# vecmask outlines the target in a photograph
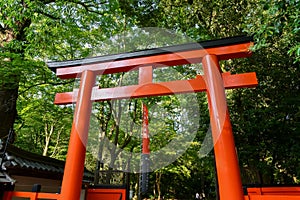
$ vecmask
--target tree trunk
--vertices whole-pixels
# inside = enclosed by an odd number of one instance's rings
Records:
[[[0,138],[3,139],[7,137],[9,133],[9,129],[12,128],[17,115],[16,107],[16,103],[18,96],[18,87],[7,89],[3,87],[0,86],[0,134]],[[14,141],[10,141],[11,144]]]
[[[20,77],[21,74],[9,72],[11,73],[11,75],[5,74],[0,74],[0,78],[3,82],[0,86],[0,137],[1,139],[5,138],[8,134],[11,127],[12,129],[14,123],[17,116],[16,103],[18,96],[18,92]],[[31,19],[24,17],[16,21],[14,25],[9,26],[1,25],[0,40],[0,48],[3,48],[5,53],[13,53],[21,55],[23,57],[26,46],[23,44],[26,44],[26,30],[31,24]],[[6,44],[7,44],[13,41],[21,42],[22,46],[17,49],[12,46],[7,48]],[[22,5],[24,10],[20,10],[20,14],[26,9],[28,5],[22,0]],[[4,62],[12,62],[11,58],[4,58],[5,59],[0,61]],[[10,71],[14,69],[9,68]],[[9,142],[13,144],[13,141]],[[8,18],[8,23],[10,20]]]
[[[155,183],[156,181],[156,186],[158,197],[157,199],[160,200],[161,198],[161,187],[160,189],[161,179],[162,173],[160,172],[156,172],[156,179]]]
[[[45,145],[43,150],[43,154],[41,155],[46,156],[47,156],[49,148],[50,142],[51,137],[54,131],[54,124],[51,123],[51,125],[49,125],[46,123],[45,124],[44,130],[45,132]],[[49,126],[50,126],[50,130],[49,131]]]

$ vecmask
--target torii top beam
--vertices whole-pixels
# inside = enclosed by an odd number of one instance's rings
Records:
[[[249,48],[252,44],[252,37],[246,36],[238,36],[236,37],[207,41],[196,43],[191,43],[158,48],[149,49],[133,52],[110,55],[68,61],[56,62],[47,62],[48,66],[52,71],[56,72],[57,76],[63,79],[74,78],[78,77],[83,71],[90,70],[98,74],[107,74],[121,72],[125,72],[133,69],[137,66],[146,65],[161,65],[170,66],[195,63],[201,62],[202,57],[208,54],[217,55],[219,60],[224,60],[236,58],[247,57],[251,55]]]

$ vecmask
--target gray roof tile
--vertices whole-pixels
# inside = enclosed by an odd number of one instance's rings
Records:
[[[42,175],[47,176],[52,178],[61,179],[63,175],[65,162],[60,160],[36,154],[26,151],[11,145],[9,145],[7,149],[2,167],[2,171],[6,171],[11,174],[19,173],[23,175],[27,173],[27,175],[36,176]],[[94,174],[86,170],[84,174],[85,179],[91,180]]]

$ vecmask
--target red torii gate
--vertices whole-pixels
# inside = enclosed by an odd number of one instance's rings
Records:
[[[215,144],[214,148],[216,165],[219,185],[219,193],[221,200],[240,200],[244,199],[239,167],[229,115],[226,100],[225,89],[241,88],[246,87],[253,87],[257,85],[257,81],[255,73],[248,73],[232,75],[229,73],[222,73],[218,61],[223,60],[246,57],[252,55],[249,49],[252,44],[251,38],[242,36],[204,42],[197,44],[187,44],[114,55],[96,57],[74,61],[56,62],[47,63],[49,67],[56,71],[57,76],[63,79],[81,77],[80,87],[78,91],[62,93],[57,94],[55,100],[55,104],[67,104],[76,102],[76,106],[70,139],[60,197],[61,200],[70,200],[79,199],[80,195],[87,141],[92,102],[115,99],[147,97],[153,96],[168,95],[179,93],[198,92],[207,91],[213,139]],[[155,83],[152,82],[152,70],[157,67],[181,65],[202,62],[204,75],[197,75],[194,79]],[[112,88],[102,88],[94,87],[97,75],[131,71],[129,70],[139,70],[139,84]]]

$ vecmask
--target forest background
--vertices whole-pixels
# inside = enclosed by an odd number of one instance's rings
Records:
[[[218,0],[211,1],[199,0],[127,0],[121,1],[109,0],[66,0],[0,0],[0,139],[5,141],[12,126],[15,134],[10,142],[25,150],[63,160],[65,160],[73,112],[73,106],[57,106],[53,104],[55,93],[72,90],[77,81],[73,80],[64,81],[57,78],[46,66],[46,61],[56,61],[83,58],[94,55],[96,48],[98,54],[104,54],[136,50],[124,45],[115,46],[107,43],[112,37],[143,27],[155,27],[164,28],[198,41],[241,35],[253,35],[255,43],[252,58],[225,61],[221,63],[222,69],[232,73],[256,71],[259,83],[255,89],[238,89],[227,92],[228,102],[242,175],[243,184],[296,184],[300,182],[299,154],[300,150],[300,42],[300,4],[298,0],[240,0],[236,1]],[[213,157],[213,152],[200,159],[198,153],[209,126],[208,108],[205,94],[197,94],[198,104],[201,116],[196,136],[185,153],[171,164],[150,174],[149,191],[147,195],[152,198],[192,198],[196,191],[205,193],[207,197],[214,198],[215,177]],[[117,146],[130,152],[140,152],[140,139],[133,137],[138,128],[129,127],[125,133],[120,127],[120,117],[126,106],[121,102],[99,102],[95,107],[95,119],[100,131],[99,136],[108,138]],[[163,120],[155,122],[160,132],[152,138],[151,148],[155,150],[165,146],[176,134],[179,128],[174,125],[180,113],[176,107],[179,101],[171,97],[143,99],[150,106],[159,103],[171,115]],[[92,151],[87,154],[86,165],[88,169],[114,169],[119,152],[111,148],[108,154],[112,157],[105,165],[102,159]],[[128,112],[137,125],[141,125],[141,100],[132,100]],[[109,76],[100,76],[99,85],[110,86],[121,84],[125,74],[116,74]],[[175,70],[185,78],[194,76],[197,71],[178,66]],[[131,185],[133,190],[137,183],[138,175],[132,175]],[[156,73],[168,74],[164,71]]]

